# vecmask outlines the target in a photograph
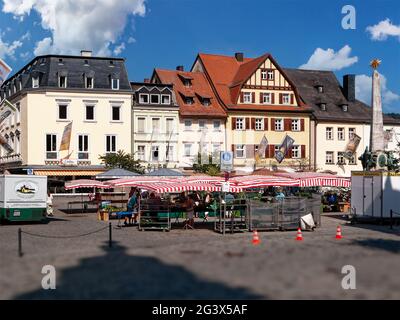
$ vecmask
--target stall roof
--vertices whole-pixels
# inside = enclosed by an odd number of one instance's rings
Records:
[[[120,168],[113,168],[96,176],[97,179],[114,179],[127,178],[135,176],[140,176],[140,174],[124,169]]]
[[[181,172],[176,170],[166,168],[162,168],[153,171],[146,174],[146,176],[163,176],[167,177],[178,176],[184,176],[186,175]]]

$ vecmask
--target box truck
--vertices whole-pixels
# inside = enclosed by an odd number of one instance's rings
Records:
[[[46,219],[47,195],[47,176],[19,175],[0,175],[0,221],[40,221]]]

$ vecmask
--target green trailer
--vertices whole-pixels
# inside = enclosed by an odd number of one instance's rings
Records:
[[[0,222],[8,221],[11,222],[17,222],[40,221],[46,219],[47,195],[47,176],[19,175],[0,175]]]

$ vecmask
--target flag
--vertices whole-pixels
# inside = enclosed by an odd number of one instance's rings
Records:
[[[353,156],[356,151],[361,140],[361,137],[356,134],[353,134],[346,147],[346,149],[343,155],[346,159],[350,160]]]
[[[61,141],[60,147],[60,151],[64,150],[68,150],[68,152],[70,147],[70,143],[72,128],[72,121],[67,125],[65,126],[63,134]]]
[[[8,143],[6,138],[4,136],[0,135],[0,144],[7,152],[7,154],[9,154],[13,152],[14,150]]]
[[[291,148],[293,145],[295,141],[295,140],[288,135],[286,135],[284,139],[279,148],[279,151],[275,152],[275,159],[279,162],[277,163],[281,163],[285,157],[287,153]]]
[[[258,156],[261,158],[265,158],[265,152],[268,145],[268,141],[265,135],[264,135],[259,145],[258,150]]]
[[[10,73],[11,73],[12,69],[1,59],[0,60],[0,85],[5,81]]]

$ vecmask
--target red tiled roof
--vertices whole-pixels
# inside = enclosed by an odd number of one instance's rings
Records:
[[[296,88],[291,81],[285,74],[284,70],[282,70],[270,54],[268,53],[256,58],[244,58],[242,62],[238,61],[234,56],[229,56],[209,54],[200,53],[198,57],[204,67],[205,71],[212,83],[215,89],[226,108],[239,110],[240,109],[267,110],[273,109],[285,111],[295,109],[299,112],[308,111],[309,107],[305,106],[298,93]],[[246,106],[237,104],[240,92],[243,85],[268,57],[272,62],[285,77],[291,85],[299,102],[299,107],[277,106],[251,105]]]
[[[172,83],[179,107],[179,111],[182,116],[192,116],[211,117],[226,118],[226,113],[224,109],[216,98],[212,89],[203,72],[188,72],[173,70],[155,69],[154,72],[162,83]],[[210,98],[212,103],[208,106],[205,106],[200,102],[200,97],[205,98]],[[194,103],[191,105],[186,104],[182,96],[193,97]],[[187,79],[191,79],[191,87],[189,88],[185,87],[181,78]]]

